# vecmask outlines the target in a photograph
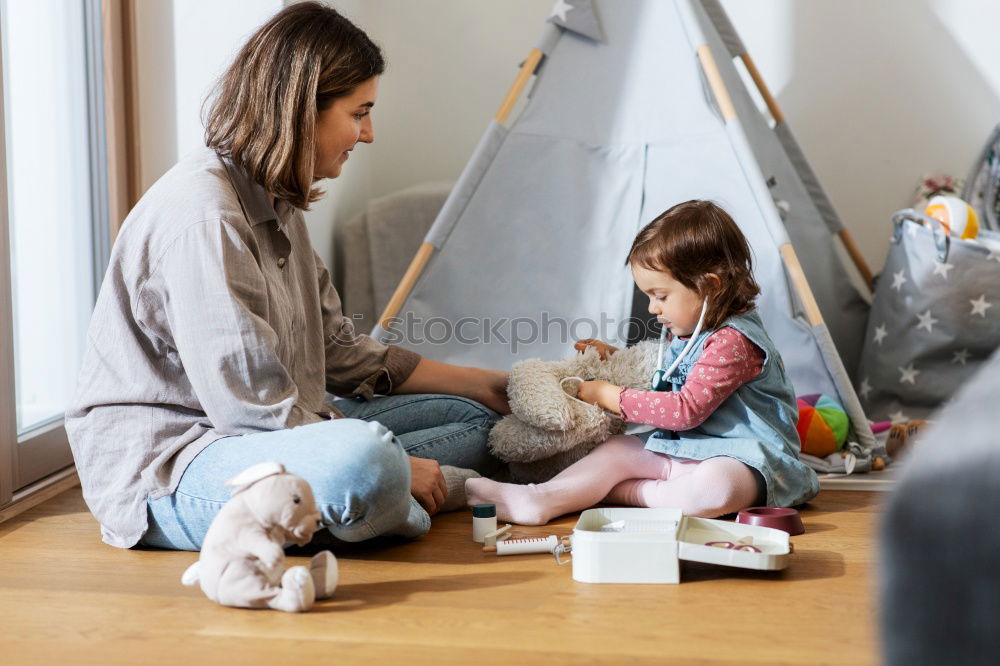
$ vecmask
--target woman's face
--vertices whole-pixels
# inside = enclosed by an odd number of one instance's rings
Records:
[[[316,153],[314,177],[318,179],[339,177],[343,165],[349,157],[349,153],[355,146],[357,142],[373,143],[374,137],[370,112],[375,102],[378,85],[378,77],[374,77],[357,86],[351,94],[334,100],[330,107],[320,112],[317,120],[315,143]]]

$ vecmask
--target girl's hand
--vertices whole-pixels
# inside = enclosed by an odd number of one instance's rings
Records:
[[[585,352],[587,348],[592,347],[598,351],[599,356],[602,361],[618,350],[618,348],[610,345],[602,341],[594,339],[583,339],[578,341],[574,344],[574,348],[580,353]]]
[[[592,380],[583,382],[579,385],[577,397],[585,402],[596,405],[616,414],[620,414],[620,395],[622,388],[604,380]]]

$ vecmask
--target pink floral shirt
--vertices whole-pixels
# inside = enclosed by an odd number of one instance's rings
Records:
[[[693,366],[683,387],[678,392],[642,391],[625,388],[620,393],[621,416],[628,422],[645,424],[668,430],[681,431],[697,427],[730,395],[742,385],[759,375],[763,368],[764,352],[734,328],[724,326],[706,339],[701,356]]]

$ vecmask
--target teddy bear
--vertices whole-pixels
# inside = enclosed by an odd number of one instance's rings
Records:
[[[510,481],[517,483],[538,483],[546,481],[587,454],[596,446],[612,436],[624,432],[625,424],[621,418],[594,405],[587,404],[575,399],[580,380],[602,379],[620,386],[642,390],[648,389],[651,376],[657,368],[659,347],[656,340],[648,340],[610,354],[603,361],[596,347],[588,347],[583,353],[559,361],[525,360],[513,364],[507,390],[512,414],[502,418],[489,433],[489,448],[499,458],[508,462]]]
[[[247,608],[269,608],[286,611],[308,611],[317,600],[332,596],[338,581],[337,563],[332,553],[324,550],[313,557],[308,568],[299,565],[284,570],[284,545],[289,542],[305,546],[320,526],[320,514],[309,484],[303,479],[287,472],[281,463],[265,462],[248,468],[224,484],[233,489],[231,498],[214,518],[205,536],[199,559],[183,573],[182,582],[186,585],[199,584],[208,598],[222,605]]]

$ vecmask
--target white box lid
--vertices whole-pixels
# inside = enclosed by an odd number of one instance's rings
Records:
[[[786,568],[791,550],[788,533],[777,529],[719,520],[689,517],[684,517],[678,532],[678,557],[683,560],[758,570],[777,570]],[[738,547],[728,548],[705,544],[716,542],[731,543]],[[750,545],[761,552],[739,549],[738,545]]]
[[[757,570],[777,570],[786,568],[791,550],[788,533],[777,529],[742,524],[730,521],[683,516],[679,509],[661,508],[600,508],[583,511],[574,529],[573,542],[604,543],[633,543],[641,553],[642,546],[677,542],[677,558],[683,560]],[[749,544],[761,552],[707,545],[714,542],[728,542],[737,546]]]

